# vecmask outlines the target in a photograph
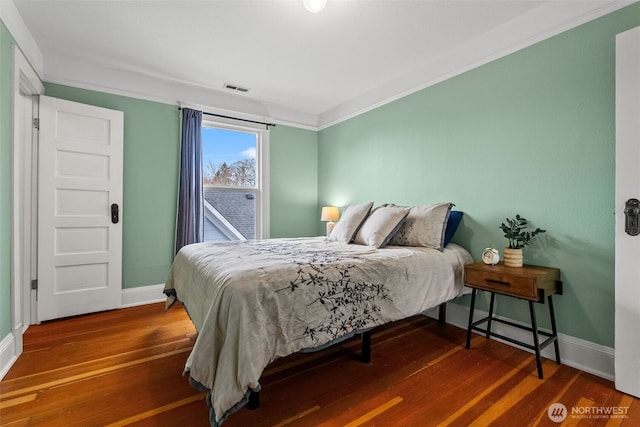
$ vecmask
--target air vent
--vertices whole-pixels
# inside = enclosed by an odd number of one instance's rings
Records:
[[[234,84],[225,83],[224,86],[225,88],[236,91],[245,93],[249,91],[249,89],[244,87],[239,86]]]

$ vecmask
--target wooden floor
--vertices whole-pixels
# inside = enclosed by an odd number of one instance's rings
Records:
[[[418,316],[376,329],[372,335],[372,362],[366,365],[358,361],[359,343],[356,339],[320,352],[294,355],[280,360],[267,368],[262,378],[261,408],[251,411],[243,407],[224,423],[224,427],[251,426],[496,426],[561,425],[549,420],[548,409],[553,403],[562,403],[567,409],[567,417],[562,425],[595,426],[640,426],[640,401],[615,391],[611,382],[548,360],[544,361],[545,380],[538,380],[534,357],[527,352],[475,335],[470,350],[464,349],[465,331],[450,325],[440,326],[433,319]],[[181,306],[165,312],[162,303],[55,321],[30,327],[25,335],[24,353],[0,384],[0,425],[5,426],[208,426],[208,413],[203,394],[192,389],[181,372],[195,338],[195,330]]]

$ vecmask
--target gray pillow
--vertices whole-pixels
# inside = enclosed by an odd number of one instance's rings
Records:
[[[404,222],[398,231],[392,238],[388,244],[392,245],[413,246],[434,248],[442,251],[446,226],[450,211],[453,205],[452,203],[440,203],[429,205],[412,207]]]
[[[330,240],[337,241],[343,243],[351,243],[361,225],[370,212],[373,202],[369,202],[361,204],[350,205],[345,208],[340,219],[336,224],[329,237]]]
[[[365,220],[356,235],[354,243],[363,245],[367,245],[371,247],[378,248],[384,247],[398,230],[410,211],[410,207],[390,206],[381,206],[372,211],[370,215]]]

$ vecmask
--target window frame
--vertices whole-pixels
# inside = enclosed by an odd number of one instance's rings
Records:
[[[268,239],[270,236],[270,206],[269,139],[269,130],[260,125],[246,124],[240,125],[232,121],[221,118],[210,118],[203,114],[202,123],[202,127],[222,129],[232,131],[250,133],[256,134],[256,187],[236,187],[222,186],[210,184],[203,184],[203,189],[208,188],[214,188],[224,190],[236,190],[240,189],[249,191],[255,193],[255,215],[256,239]]]

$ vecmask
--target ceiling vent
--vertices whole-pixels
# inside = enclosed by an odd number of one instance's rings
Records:
[[[225,83],[224,86],[224,88],[236,91],[245,93],[249,91],[249,89],[244,87],[239,86],[234,84]]]

